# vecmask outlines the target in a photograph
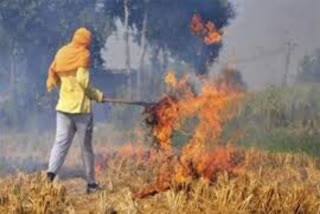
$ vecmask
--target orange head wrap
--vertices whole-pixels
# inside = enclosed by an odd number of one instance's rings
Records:
[[[47,91],[51,91],[52,89],[57,83],[59,79],[58,73],[66,73],[74,70],[80,67],[89,67],[90,61],[90,52],[88,48],[91,42],[91,35],[90,31],[85,28],[79,28],[74,34],[71,42],[59,49],[48,71],[47,86]]]

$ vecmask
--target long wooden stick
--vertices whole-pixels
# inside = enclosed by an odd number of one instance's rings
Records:
[[[134,105],[144,106],[148,106],[155,105],[155,103],[146,102],[142,101],[132,101],[119,99],[105,98],[103,101],[105,102],[119,104]]]

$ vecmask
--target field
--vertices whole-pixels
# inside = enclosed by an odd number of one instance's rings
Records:
[[[320,178],[319,161],[311,156],[304,153],[277,153],[253,149],[242,150],[245,155],[244,161],[236,173],[219,172],[217,179],[213,182],[195,178],[191,180],[183,186],[172,184],[170,189],[142,199],[132,199],[133,194],[155,181],[162,163],[155,152],[152,162],[146,160],[141,151],[131,146],[117,146],[106,143],[101,145],[101,140],[105,139],[101,133],[101,138],[96,139],[96,148],[99,154],[113,154],[113,158],[101,159],[97,172],[98,181],[105,187],[104,191],[90,195],[85,195],[85,183],[82,178],[81,167],[77,161],[79,154],[79,148],[76,143],[71,150],[60,178],[52,186],[46,183],[44,170],[46,158],[35,155],[33,159],[37,159],[40,163],[35,164],[33,169],[27,169],[38,172],[22,173],[4,175],[0,181],[0,213],[320,213]],[[32,159],[21,159],[27,161]],[[36,163],[31,161],[30,165]],[[22,170],[24,165],[20,165]]]
[[[44,172],[37,172],[29,174],[21,173],[0,179],[0,213],[320,213],[320,173],[318,164],[315,160],[304,154],[277,154],[255,150],[245,151],[245,161],[243,167],[234,175],[221,172],[214,183],[209,183],[204,180],[194,179],[182,188],[173,184],[171,189],[143,199],[133,200],[132,194],[153,181],[157,175],[159,163],[151,165],[146,161],[133,156],[124,158],[120,156],[109,161],[106,167],[98,171],[98,179],[105,188],[102,192],[90,195],[84,194],[85,182],[80,178],[76,176],[61,178],[53,185],[48,185],[45,181]]]
[[[1,145],[5,152],[1,156],[0,172],[2,176],[0,180],[0,213],[189,213],[320,213],[320,162],[317,156],[319,145],[316,139],[317,133],[317,103],[318,89],[314,87],[297,88],[294,94],[282,89],[271,89],[256,95],[253,99],[249,98],[233,118],[224,127],[223,134],[224,142],[229,142],[215,153],[214,165],[218,167],[211,179],[201,176],[201,173],[187,177],[183,182],[170,181],[169,188],[159,189],[152,195],[142,198],[134,198],[136,193],[156,184],[159,174],[169,175],[175,172],[170,162],[163,162],[163,152],[152,151],[141,136],[133,141],[121,139],[121,135],[108,126],[99,126],[95,132],[95,149],[97,153],[97,179],[104,187],[103,191],[89,195],[85,194],[85,182],[82,178],[79,147],[75,141],[61,174],[56,182],[52,185],[46,183],[45,172],[46,163],[52,140],[53,133],[29,135],[9,134],[1,139]],[[233,165],[228,165],[230,160],[226,156],[228,150],[236,151],[241,156],[241,160],[236,167],[229,169]],[[183,137],[178,132],[172,141],[173,146],[179,151],[179,143]],[[291,99],[290,96],[304,97],[305,100]],[[312,109],[305,107],[309,105],[310,99],[314,101]],[[269,107],[265,105],[257,105],[262,102],[271,103]],[[261,122],[252,125],[254,119]],[[108,133],[116,133],[112,138]],[[296,106],[292,110],[287,106]],[[162,170],[165,164],[167,171]]]

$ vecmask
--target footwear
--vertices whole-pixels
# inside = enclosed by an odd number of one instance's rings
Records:
[[[56,173],[48,172],[47,173],[47,181],[48,183],[52,183],[53,182],[56,175],[54,174]]]
[[[87,186],[86,193],[88,194],[97,192],[103,190],[103,188],[96,183],[92,183],[94,184],[88,184]]]

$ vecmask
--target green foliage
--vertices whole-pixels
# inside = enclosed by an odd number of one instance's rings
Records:
[[[235,118],[226,125],[224,135],[226,139],[231,138],[233,133],[240,133],[241,137],[233,139],[234,142],[245,146],[251,145],[260,146],[271,150],[292,151],[305,151],[314,154],[320,150],[320,145],[317,140],[320,134],[320,87],[317,85],[298,85],[293,87],[283,88],[274,87],[258,93],[249,95],[240,103],[240,108]]]

